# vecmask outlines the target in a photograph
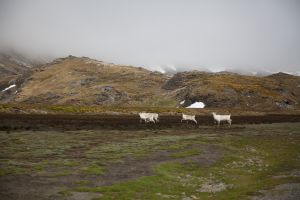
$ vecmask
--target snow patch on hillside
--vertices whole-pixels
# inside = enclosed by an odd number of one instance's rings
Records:
[[[206,105],[202,102],[196,102],[187,107],[185,108],[204,108],[205,106]]]
[[[16,85],[14,84],[12,85],[11,85],[0,92],[4,92],[14,87],[16,87]]]

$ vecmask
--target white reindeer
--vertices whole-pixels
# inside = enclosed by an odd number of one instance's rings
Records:
[[[181,122],[184,121],[194,121],[197,125],[197,122],[195,118],[195,115],[190,115],[182,114],[182,117]]]
[[[139,113],[140,119],[140,124],[144,119],[145,123],[151,122],[156,123],[154,122],[158,121],[158,114],[156,113]]]
[[[221,121],[227,121],[229,124],[230,126],[232,121],[231,119],[231,115],[218,115],[214,112],[212,112],[214,120],[214,121],[218,123],[218,127],[219,126]]]
[[[150,113],[153,114],[153,117],[156,122],[159,122],[159,114],[155,113]]]
[[[153,119],[155,122],[159,122],[159,114],[155,113],[144,113],[146,114],[151,117],[150,118],[154,117],[153,118]]]

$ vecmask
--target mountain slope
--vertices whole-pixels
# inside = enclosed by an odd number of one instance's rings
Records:
[[[14,96],[17,91],[21,86],[26,79],[28,77],[32,74],[32,70],[34,70],[33,68],[35,67],[37,63],[31,61],[25,57],[21,55],[14,52],[11,52],[7,53],[0,53],[0,101],[2,102],[6,102],[11,101],[14,97]]]
[[[140,104],[156,95],[160,95],[160,90],[156,90],[166,81],[166,77],[162,74],[146,70],[142,68],[109,64],[94,60],[85,57],[81,58],[70,56],[63,59],[59,59],[45,66],[39,71],[34,73],[26,85],[22,88],[22,92],[14,99],[18,102],[35,103],[41,103],[45,102],[59,104],[73,104],[96,105],[119,104],[123,104],[127,105],[134,104]]]
[[[39,68],[35,68],[29,78],[24,82],[10,101],[31,104],[39,103],[44,104],[98,105],[144,106],[171,107],[181,106],[186,107],[195,102],[202,102],[208,107],[254,109],[294,109],[299,108],[300,96],[300,77],[282,73],[275,74],[263,77],[253,76],[247,76],[226,72],[213,73],[194,71],[176,73],[171,77],[158,72],[154,72],[141,68],[117,65],[102,62],[85,57],[79,57],[69,56],[69,57],[58,59]],[[184,105],[179,103],[184,101]]]
[[[300,93],[299,92],[299,86],[296,90],[294,85],[300,85],[300,77],[289,75],[282,76],[282,74],[265,77],[247,76],[231,73],[211,73],[192,71],[194,72],[185,72],[176,74],[161,87],[170,91],[176,91],[174,97],[181,101],[185,99],[183,106],[187,106],[194,102],[199,101],[204,102],[209,107],[221,107],[252,108],[292,108],[298,105]]]

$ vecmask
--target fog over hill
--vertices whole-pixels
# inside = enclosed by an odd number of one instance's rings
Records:
[[[28,0],[24,1],[12,0],[0,0],[0,49],[5,51],[11,49],[34,58],[46,57],[48,61],[71,54],[79,57],[85,56],[122,65],[142,66],[148,69],[168,72],[197,70],[202,71],[231,71],[246,74],[266,74],[280,72],[299,74],[300,64],[300,11],[300,1],[294,0],[253,0],[249,1],[227,0],[192,0],[188,1],[180,0],[149,1],[139,0],[120,1],[114,0],[78,0],[74,1],[68,0]]]
[[[295,75],[300,75],[300,0],[253,0],[249,1],[233,0],[224,1],[220,0],[166,0],[162,1],[130,0],[126,1],[110,0],[54,0],[50,1],[44,0],[0,0],[0,94],[0,102],[89,105],[112,105],[186,107],[196,102],[202,102],[208,107],[231,107],[253,109],[257,108],[286,109],[298,109],[300,102],[300,77]]]

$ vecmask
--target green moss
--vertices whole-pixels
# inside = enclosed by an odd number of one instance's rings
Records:
[[[62,190],[57,193],[65,197],[72,196],[72,192],[68,190]]]
[[[203,158],[199,163],[189,163],[167,162],[153,167],[154,173],[150,176],[146,176],[124,182],[116,183],[110,186],[100,187],[90,187],[103,177],[88,176],[88,180],[79,180],[71,183],[66,190],[67,196],[71,191],[90,192],[97,192],[103,194],[102,199],[181,199],[185,196],[189,197],[193,195],[201,199],[246,199],[264,189],[269,189],[279,184],[295,182],[300,182],[299,177],[292,177],[288,176],[291,171],[300,169],[299,123],[288,124],[247,125],[245,129],[223,129],[205,128],[200,135],[198,130],[190,130],[183,134],[175,130],[166,130],[169,134],[160,134],[156,131],[136,132],[127,131],[121,132],[103,131],[45,132],[24,132],[7,134],[1,131],[0,138],[1,155],[0,164],[0,175],[27,173],[34,176],[45,175],[58,180],[56,176],[77,175],[81,176],[94,175],[100,176],[106,172],[103,166],[109,166],[111,161],[122,160],[124,156],[137,157],[163,150],[169,151],[172,158],[182,158],[200,154],[201,159],[207,149],[195,149],[199,144],[214,145],[209,147],[220,149],[220,158],[210,165],[205,165],[205,159],[212,159],[212,157]],[[197,191],[202,185],[209,181],[233,186],[221,192],[211,193]],[[279,175],[288,175],[282,178],[272,178]],[[76,156],[71,152],[76,149]],[[78,152],[81,157],[76,157]],[[79,146],[81,152],[77,151]]]
[[[245,199],[263,189],[269,189],[279,184],[298,181],[300,179],[294,178],[274,179],[269,177],[295,169],[299,169],[300,161],[294,158],[299,156],[300,149],[298,144],[299,136],[273,135],[268,134],[260,136],[258,141],[257,137],[247,133],[244,135],[224,135],[216,140],[216,145],[223,149],[224,156],[213,165],[203,167],[196,165],[183,165],[175,162],[165,163],[155,167],[155,173],[153,176],[143,177],[128,182],[113,184],[112,186],[100,187],[92,187],[76,188],[77,191],[94,192],[99,192],[104,195],[105,199],[161,199],[165,198],[178,199],[182,199],[184,191],[185,196],[195,196],[201,199],[218,199],[222,200],[231,199]],[[221,182],[231,187],[221,192],[213,193],[215,194],[196,192],[206,181]],[[200,151],[189,150],[185,150],[185,145],[178,145],[183,143],[178,142],[171,147],[177,150],[182,148],[182,150],[174,155],[181,157],[194,155]],[[214,144],[214,140],[211,140],[206,137],[198,137],[194,139],[194,143],[204,142]],[[269,128],[269,130],[280,132],[290,130],[282,128],[278,131],[278,127]],[[255,131],[260,132],[261,130],[254,127],[247,131],[254,133]],[[251,164],[250,159],[254,160],[257,159],[257,163]],[[294,128],[292,130],[299,130]]]
[[[9,175],[16,174],[20,174],[25,172],[26,171],[22,168],[17,166],[0,166],[0,176]]]
[[[86,153],[88,158],[92,158],[95,159],[95,158],[108,161],[118,160],[125,156],[133,156],[136,158],[141,158],[142,156],[152,152],[156,150],[161,149],[161,144],[172,142],[176,142],[187,139],[188,138],[195,138],[199,136],[197,135],[193,135],[185,137],[179,136],[174,136],[170,135],[172,136],[156,136],[139,139],[129,139],[123,142],[103,145],[99,145],[92,148],[88,151]]]
[[[181,143],[167,144],[161,147],[161,150],[179,150],[184,148],[188,145],[187,144],[180,142]]]
[[[80,164],[77,161],[68,159],[58,159],[56,160],[45,161],[44,160],[43,165],[47,165],[60,167],[64,166],[65,167],[72,167],[77,166]]]
[[[75,181],[75,184],[78,185],[86,185],[90,183],[90,181],[86,180],[79,180]]]
[[[58,172],[50,175],[53,177],[58,177],[71,175],[73,172],[70,170],[65,170]]]
[[[190,150],[186,150],[174,153],[171,154],[171,157],[178,158],[182,158],[192,156],[199,155],[201,151],[198,149],[188,149]]]
[[[91,175],[103,175],[104,173],[105,172],[103,167],[101,166],[95,165],[97,164],[92,164],[92,165],[85,167],[84,166],[81,170],[85,173]]]

